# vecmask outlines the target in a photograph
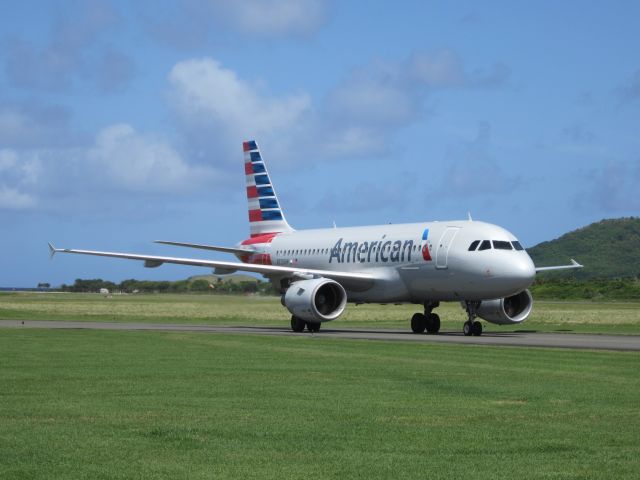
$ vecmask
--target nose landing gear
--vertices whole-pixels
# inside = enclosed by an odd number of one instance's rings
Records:
[[[430,334],[438,334],[440,327],[440,318],[437,314],[432,312],[433,309],[439,306],[439,302],[425,302],[424,307],[425,314],[416,313],[412,316],[411,323],[411,328],[414,333],[422,333],[426,331]]]
[[[464,323],[463,328],[463,332],[465,336],[481,336],[482,332],[482,324],[476,319],[477,315],[477,310],[480,305],[480,301],[465,301],[464,303],[468,316],[468,320]]]

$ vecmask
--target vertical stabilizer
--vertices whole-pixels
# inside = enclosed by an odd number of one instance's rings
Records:
[[[251,237],[274,233],[293,231],[285,219],[265,164],[255,141],[251,140],[243,142],[249,220]]]

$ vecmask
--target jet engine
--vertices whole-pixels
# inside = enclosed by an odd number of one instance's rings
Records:
[[[282,303],[293,315],[306,321],[316,323],[330,321],[339,317],[343,312],[345,308],[347,299],[347,295],[343,287],[336,281],[324,278],[317,278],[315,279],[303,280],[292,283],[285,293],[282,298]]]
[[[533,300],[531,294],[527,289],[515,295],[500,299],[482,301],[477,311],[477,315],[481,318],[489,322],[500,325],[515,324],[520,323],[527,319],[532,310]]]

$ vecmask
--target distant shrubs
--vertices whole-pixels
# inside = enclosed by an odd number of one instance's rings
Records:
[[[588,280],[566,279],[538,279],[531,289],[532,293],[536,299],[581,300],[640,300],[640,280],[636,278],[629,278],[625,279],[598,279]]]
[[[62,285],[60,290],[70,292],[86,292],[98,293],[102,289],[106,289],[110,292],[137,293],[189,293],[278,295],[271,283],[259,280],[251,281],[224,281],[220,279],[215,279],[211,282],[201,278],[192,280],[168,281],[153,281],[129,279],[118,284],[100,279],[76,279],[73,285]],[[591,280],[539,278],[531,288],[534,298],[540,300],[640,300],[640,280],[636,278],[622,279],[601,279]]]
[[[127,279],[118,284],[100,279],[76,279],[73,285],[62,285],[59,290],[67,292],[90,293],[97,293],[106,288],[109,292],[136,293],[202,293],[225,294],[246,294],[251,293],[265,295],[276,295],[277,293],[270,283],[258,280],[252,281],[227,282],[220,280],[211,283],[204,279],[185,280],[175,281],[156,281]]]

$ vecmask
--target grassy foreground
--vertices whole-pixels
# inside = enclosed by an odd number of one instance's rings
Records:
[[[158,295],[115,295],[109,298],[98,294],[0,293],[0,319],[61,320],[180,323],[191,324],[287,326],[290,316],[276,297],[246,296],[166,294]],[[510,331],[519,330],[635,334],[640,334],[640,302],[549,302],[535,301],[533,314],[524,324],[510,326],[500,326],[484,323],[486,331]],[[408,329],[411,315],[422,308],[417,305],[356,305],[349,304],[344,315],[329,326],[333,328],[360,327],[365,328],[389,328]],[[446,303],[437,310],[442,320],[442,330],[460,331],[466,315],[458,303]]]
[[[523,349],[330,340],[313,337],[262,337],[150,332],[24,330],[4,329],[0,331],[0,479],[218,478],[468,478],[569,479],[637,478],[640,471],[639,425],[640,355],[627,353]]]

